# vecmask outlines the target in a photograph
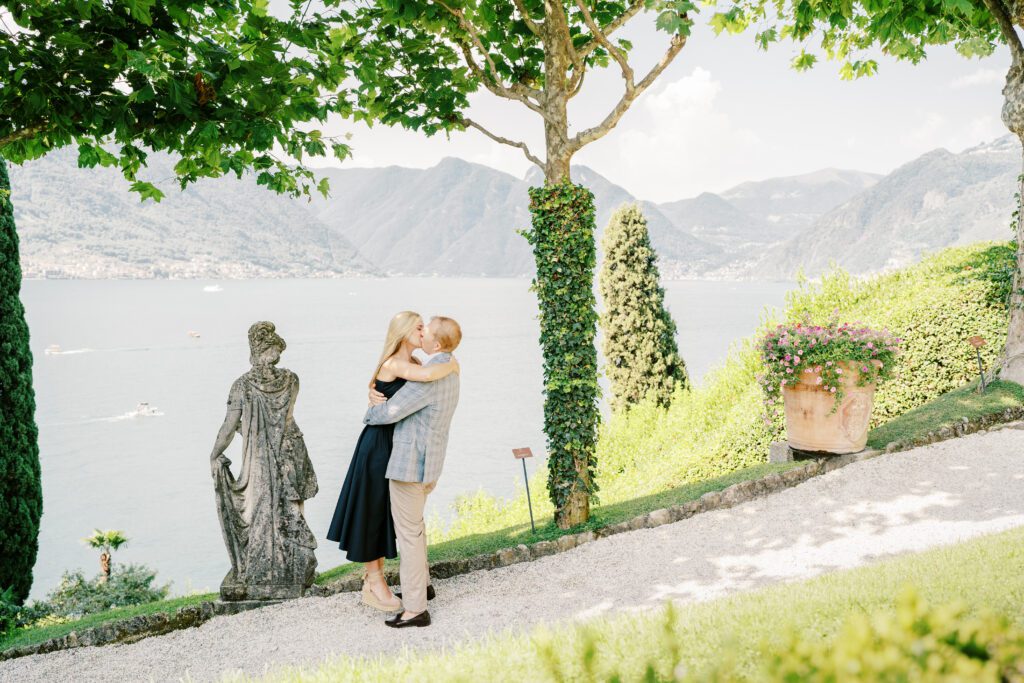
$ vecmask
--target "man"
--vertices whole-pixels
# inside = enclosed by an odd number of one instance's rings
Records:
[[[394,431],[393,448],[386,475],[389,480],[389,492],[400,555],[400,578],[404,611],[387,620],[386,625],[396,628],[429,626],[431,622],[427,606],[429,580],[424,515],[426,499],[435,487],[444,463],[450,425],[459,397],[459,375],[454,373],[436,382],[407,382],[389,401],[381,402],[383,395],[370,392],[372,405],[366,413],[363,423],[376,425],[397,423]],[[461,341],[461,328],[453,319],[439,316],[432,318],[422,333],[422,349],[433,356],[426,365],[447,362]]]

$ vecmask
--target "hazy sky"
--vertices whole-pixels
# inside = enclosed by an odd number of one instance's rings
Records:
[[[840,81],[835,63],[822,62],[811,72],[795,73],[788,65],[797,48],[785,42],[766,53],[754,48],[752,34],[716,37],[704,24],[703,16],[684,50],[608,135],[577,154],[573,162],[589,166],[643,200],[666,201],[692,196],[704,191],[721,191],[742,181],[797,174],[832,166],[885,173],[937,146],[957,151],[1008,133],[999,119],[1002,83],[1010,57],[1005,48],[985,60],[966,60],[950,49],[935,49],[926,63],[916,66],[883,59],[877,76],[853,82]],[[432,166],[446,156],[458,157],[522,176],[530,166],[521,151],[495,143],[476,131],[427,138],[416,132],[337,121],[330,132],[351,132],[355,156],[345,166]],[[536,155],[543,157],[542,133],[538,115],[482,91],[473,100],[470,116],[501,136],[526,140]],[[575,131],[601,120],[621,94],[621,78],[616,67],[589,72],[583,92],[571,102],[570,119]],[[654,14],[640,14],[622,35],[635,41],[632,62],[644,70],[662,53],[668,37],[653,29]]]

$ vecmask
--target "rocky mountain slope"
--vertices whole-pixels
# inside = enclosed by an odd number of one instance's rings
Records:
[[[16,217],[22,238],[23,265],[28,276],[71,277],[332,277],[363,274],[521,277],[533,273],[532,251],[517,231],[529,225],[528,188],[540,182],[539,170],[531,170],[524,179],[451,157],[428,169],[384,168],[324,169],[332,187],[330,199],[292,200],[256,186],[252,178],[203,180],[181,193],[173,183],[169,159],[155,155],[145,177],[159,181],[168,195],[164,202],[140,204],[117,173],[109,169],[77,169],[73,151],[65,150],[11,170]],[[827,169],[798,176],[744,183],[719,194],[707,193],[670,203],[642,202],[664,277],[789,279],[801,266],[808,275],[818,275],[834,261],[858,274],[902,266],[935,249],[985,239],[1007,239],[1021,151],[1015,138],[1007,137],[956,154],[936,149],[884,177],[858,171]],[[615,207],[637,199],[590,168],[574,167],[573,178],[595,193],[598,239]]]

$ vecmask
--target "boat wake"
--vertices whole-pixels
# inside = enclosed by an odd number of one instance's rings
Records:
[[[50,347],[44,351],[45,355],[71,355],[96,352],[95,350],[90,348],[72,349],[66,350]]]
[[[147,403],[141,403],[133,410],[118,416],[89,420],[89,422],[117,422],[121,421],[147,417],[158,417],[166,415],[158,408]]]

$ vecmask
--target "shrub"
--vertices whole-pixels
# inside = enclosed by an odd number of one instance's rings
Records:
[[[549,496],[556,509],[556,522],[563,529],[588,520],[590,495],[597,491],[594,474],[596,464],[594,451],[600,414],[598,407],[597,355],[595,345],[597,318],[593,288],[593,272],[596,261],[594,238],[594,205],[592,193],[585,188],[567,182],[530,189],[532,228],[521,233],[533,247],[537,271],[532,287],[538,297],[544,372],[544,429],[547,439]]]
[[[105,580],[102,574],[87,580],[80,571],[65,572],[58,587],[46,597],[54,615],[75,618],[107,610],[113,607],[143,604],[165,599],[170,591],[170,585],[154,586],[156,572],[142,565],[128,564],[115,567],[109,580]]]
[[[989,613],[972,617],[962,605],[929,607],[912,589],[901,594],[895,611],[882,612],[871,617],[857,613],[849,617],[836,637],[827,641],[808,640],[805,634],[791,633],[786,643],[769,649],[762,672],[756,680],[773,681],[900,681],[905,680],[992,683],[1004,681],[1024,681],[1024,631],[1012,625],[1006,618]],[[727,674],[713,678],[720,681],[751,680],[747,675],[737,676]]]
[[[687,388],[688,380],[685,365],[679,354],[675,338],[676,325],[664,304],[664,290],[660,287],[656,256],[650,241],[645,218],[637,204],[622,206],[613,214],[602,240],[604,260],[600,276],[600,290],[604,306],[601,324],[604,334],[605,371],[611,383],[611,407],[616,411],[638,403],[649,396],[654,402],[663,407],[668,406],[677,387]]]
[[[49,605],[44,602],[35,602],[30,605],[19,604],[12,588],[10,587],[0,592],[0,637],[15,629],[30,625],[49,616],[51,612]]]
[[[857,611],[846,617],[837,635],[827,639],[792,629],[783,639],[761,644],[760,665],[751,671],[739,663],[735,652],[721,651],[711,669],[699,672],[689,671],[683,662],[685,649],[675,607],[671,603],[664,608],[649,636],[657,642],[657,657],[646,662],[623,662],[629,655],[621,650],[608,657],[605,650],[616,651],[601,628],[581,627],[577,640],[559,651],[553,638],[535,638],[537,655],[549,677],[556,681],[629,680],[615,669],[619,666],[643,670],[642,680],[654,683],[710,682],[717,683],[772,683],[782,681],[813,683],[896,681],[926,681],[934,683],[1019,683],[1024,680],[1024,631],[1002,616],[989,612],[973,615],[960,603],[930,608],[913,589],[907,589],[898,597],[895,609],[868,615]]]
[[[21,607],[15,599],[13,587],[9,587],[0,592],[0,635],[5,634],[14,629],[16,626]]]
[[[0,473],[0,547],[0,586],[11,588],[14,601],[20,604],[27,598],[32,584],[32,570],[37,556],[39,523],[42,512],[42,495],[35,418],[35,399],[32,384],[32,358],[29,346],[29,334],[20,297],[21,277],[18,240],[10,195],[10,185],[5,163],[0,158]]]

